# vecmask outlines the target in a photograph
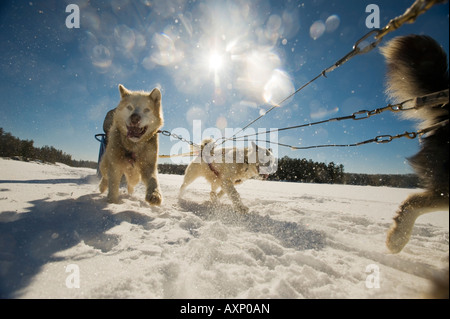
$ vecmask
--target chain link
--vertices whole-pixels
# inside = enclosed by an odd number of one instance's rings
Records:
[[[201,147],[197,144],[191,141],[186,139],[181,136],[166,130],[161,130],[157,132],[160,133],[165,136],[170,137],[172,137],[188,144],[194,147],[199,148]]]

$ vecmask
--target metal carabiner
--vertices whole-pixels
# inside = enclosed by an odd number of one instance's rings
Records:
[[[389,135],[380,135],[376,137],[375,137],[374,141],[379,144],[382,144],[391,142],[393,140],[393,136]]]
[[[370,117],[370,111],[366,110],[360,110],[362,111],[358,111],[352,114],[352,119],[355,120],[361,120],[366,119]],[[357,117],[357,115],[362,115],[364,116]]]
[[[356,54],[364,54],[369,52],[375,48],[379,43],[381,40],[381,38],[377,39],[378,35],[381,33],[381,29],[373,29],[357,41],[355,43],[353,47],[353,51],[354,50]],[[359,46],[361,44],[371,36],[374,35],[374,40],[375,41],[371,42],[361,49]]]

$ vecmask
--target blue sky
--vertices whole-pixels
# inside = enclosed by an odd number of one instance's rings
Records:
[[[381,28],[391,19],[403,13],[414,1],[369,1],[351,0],[283,1],[255,0],[199,1],[175,0],[47,1],[2,1],[0,8],[0,127],[22,139],[32,139],[36,146],[51,145],[71,155],[76,159],[97,160],[99,144],[94,138],[95,133],[101,133],[104,114],[118,104],[119,95],[117,87],[119,83],[132,90],[150,90],[157,86],[162,90],[165,124],[163,129],[180,133],[198,143],[202,137],[242,127],[270,108],[270,102],[277,102],[327,68],[351,50],[353,43],[369,31],[366,25],[366,5],[375,3],[380,9]],[[379,49],[356,57],[324,78],[318,80],[252,125],[252,130],[279,128],[350,114],[358,110],[382,107],[389,102],[384,93],[385,65]],[[419,140],[398,139],[388,144],[373,144],[352,148],[327,148],[295,151],[273,145],[279,157],[286,156],[343,164],[346,172],[375,173],[412,173],[405,158],[414,154],[419,148]],[[415,130],[414,122],[402,120],[392,114],[385,113],[363,121],[346,121],[278,133],[279,142],[296,146],[355,143],[382,134],[396,134]],[[406,25],[385,37],[381,45],[393,37],[412,33],[432,35],[448,53],[449,7],[438,4],[412,24]],[[80,28],[66,28],[67,4],[77,4],[80,10]],[[167,154],[177,148],[177,141],[160,136],[160,154]],[[201,136],[194,131],[193,120],[201,120]]]

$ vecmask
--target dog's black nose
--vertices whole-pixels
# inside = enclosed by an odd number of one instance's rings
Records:
[[[141,116],[135,113],[133,113],[130,117],[131,124],[134,125],[138,125],[140,123],[141,117]]]

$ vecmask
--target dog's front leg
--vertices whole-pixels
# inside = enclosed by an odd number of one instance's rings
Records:
[[[121,170],[116,168],[109,167],[108,172],[108,190],[107,201],[110,203],[118,203],[119,201],[119,192],[120,182],[123,174]]]
[[[218,192],[216,192],[216,190],[210,192],[210,196],[211,200],[213,203],[218,202],[219,202],[220,199],[225,193],[223,189],[222,189]]]
[[[390,251],[394,253],[399,253],[409,241],[416,219],[423,214],[435,211],[446,210],[448,206],[448,196],[443,196],[440,194],[426,192],[424,193],[414,194],[409,196],[402,204],[399,209],[387,237],[386,244]]]
[[[157,177],[157,173],[156,164],[155,166],[144,168],[141,173],[142,179],[146,186],[146,195],[145,200],[151,205],[157,205],[159,206],[162,202],[162,195],[159,186]]]
[[[230,180],[226,180],[222,182],[222,189],[230,198],[233,203],[234,207],[240,212],[243,213],[247,213],[249,209],[249,208],[245,206],[242,202],[239,194],[236,189],[235,190],[234,183]]]
[[[100,170],[102,178],[101,179],[99,187],[100,192],[103,193],[108,189],[108,183],[109,185],[108,178],[108,167],[105,158],[106,157],[105,155],[100,163]]]
[[[217,180],[215,180],[211,182],[211,187],[210,198],[213,203],[214,203],[218,202],[220,197],[222,197],[217,194],[217,190],[220,186],[220,183],[217,182]],[[223,190],[219,191],[223,193]]]

